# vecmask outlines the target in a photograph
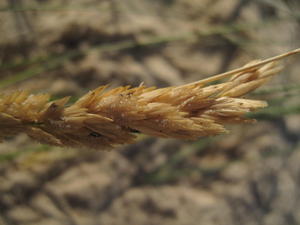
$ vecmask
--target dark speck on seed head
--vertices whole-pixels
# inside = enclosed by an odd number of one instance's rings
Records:
[[[59,106],[55,103],[53,103],[52,105],[51,103],[51,108],[57,108]]]
[[[129,128],[130,132],[135,133],[139,133],[141,132],[135,129]]]
[[[96,132],[91,132],[90,131],[89,136],[94,137],[101,137],[102,135]]]

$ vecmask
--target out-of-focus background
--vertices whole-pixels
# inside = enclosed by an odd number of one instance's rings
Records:
[[[250,115],[259,121],[255,124],[229,126],[230,134],[189,142],[140,136],[138,142],[106,152],[83,149],[64,149],[38,144],[21,134],[0,144],[0,225],[67,225],[121,225],[125,224],[140,225],[173,224],[196,225],[200,224],[213,225],[232,224],[259,225],[300,224],[300,74],[299,55],[285,60],[286,69],[269,84],[249,96],[254,99],[266,99],[271,107]],[[34,92],[51,92],[54,98],[71,95],[74,100],[89,90],[108,83],[113,87],[124,85],[136,86],[143,82],[148,86],[162,87],[187,83],[241,66],[254,59],[270,57],[298,47],[300,43],[300,0],[94,0],[0,0],[0,90],[28,89]]]

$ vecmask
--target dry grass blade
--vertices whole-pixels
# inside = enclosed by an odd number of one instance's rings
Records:
[[[95,90],[88,93],[71,106],[65,106],[68,101],[68,97],[58,100],[49,102],[50,96],[46,94],[38,95],[32,95],[23,91],[7,94],[3,94],[0,98],[0,139],[18,134],[17,133],[24,132],[34,139],[43,143],[60,146],[83,147],[102,149],[116,145],[134,142],[137,132],[165,138],[194,139],[201,137],[220,134],[226,132],[224,125],[228,123],[240,123],[253,121],[244,117],[245,113],[267,106],[266,102],[257,100],[251,100],[240,97],[252,91],[263,84],[283,68],[277,61],[283,58],[300,52],[300,48],[295,50],[266,60],[252,62],[240,68],[196,82],[180,86],[157,89],[153,87],[149,88],[142,85],[135,88],[127,86],[106,91],[106,86],[102,86]],[[210,82],[219,80],[225,78],[231,78],[224,82],[209,86]]]

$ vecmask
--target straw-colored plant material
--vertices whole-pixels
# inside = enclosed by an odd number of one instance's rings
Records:
[[[223,124],[234,123],[241,123],[254,121],[244,117],[246,113],[266,106],[267,102],[240,98],[263,84],[280,71],[282,67],[276,61],[291,54],[299,53],[299,49],[285,54],[262,61],[253,62],[241,68],[187,85],[157,89],[153,87],[148,88],[142,85],[133,89],[129,86],[106,90],[107,86],[102,86],[86,94],[71,106],[66,106],[69,97],[49,102],[50,95],[46,94],[33,95],[23,91],[19,91],[8,94],[3,94],[0,98],[0,139],[23,132],[35,140],[52,145],[76,147],[85,147],[102,149],[116,145],[134,142],[137,132],[165,138],[196,139],[200,137],[215,135],[227,132]],[[230,76],[230,80],[219,84],[209,85],[210,82],[219,80]]]

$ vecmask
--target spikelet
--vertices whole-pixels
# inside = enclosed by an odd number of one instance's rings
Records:
[[[107,90],[107,86],[102,86],[86,94],[71,106],[66,106],[69,97],[49,102],[50,96],[46,94],[33,95],[23,91],[0,95],[0,139],[23,132],[37,141],[51,145],[75,147],[85,147],[97,149],[106,149],[116,145],[134,142],[137,133],[142,133],[154,136],[166,138],[191,139],[219,134],[227,132],[223,125],[230,123],[241,123],[253,121],[244,117],[246,113],[268,106],[265,101],[245,99],[241,97],[262,85],[282,69],[277,60],[299,52],[300,49],[262,61],[255,61],[238,69],[193,83],[180,86],[157,89],[153,87],[148,88],[143,85],[133,88],[128,86]],[[212,85],[208,83],[229,77],[229,79],[222,83]]]

